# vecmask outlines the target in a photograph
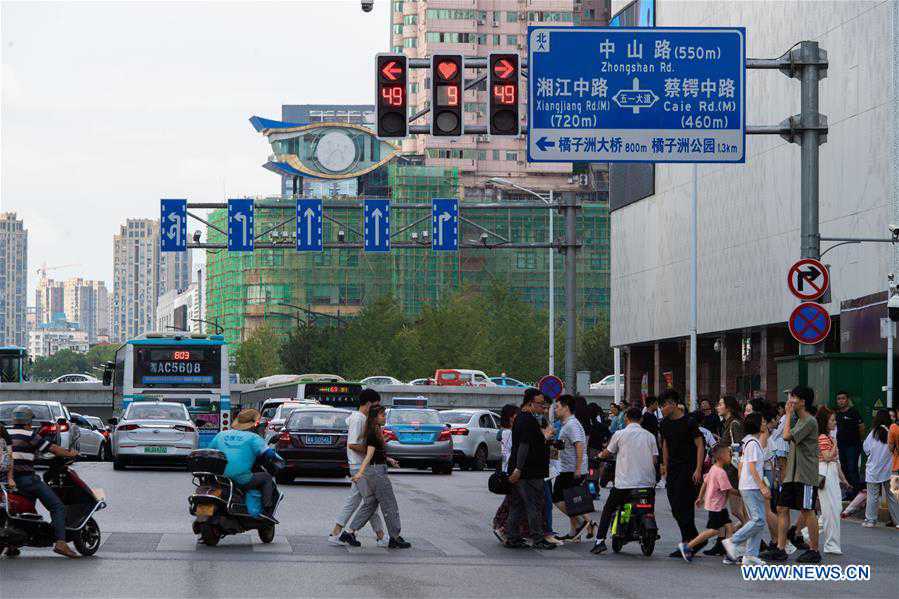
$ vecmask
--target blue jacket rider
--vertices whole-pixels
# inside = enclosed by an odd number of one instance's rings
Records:
[[[224,475],[233,480],[236,485],[244,490],[257,489],[261,491],[263,510],[261,516],[274,521],[273,513],[275,505],[275,491],[272,476],[264,471],[252,473],[252,467],[260,455],[270,452],[275,453],[273,449],[268,447],[263,438],[250,430],[256,430],[260,416],[256,409],[244,409],[239,413],[230,430],[221,431],[213,439],[207,448],[221,451],[227,456],[227,464]]]

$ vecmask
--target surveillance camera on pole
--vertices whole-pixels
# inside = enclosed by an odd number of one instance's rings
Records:
[[[371,12],[373,9],[374,0],[361,0],[361,7],[363,12]]]

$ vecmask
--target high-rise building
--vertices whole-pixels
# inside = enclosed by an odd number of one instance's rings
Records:
[[[600,25],[608,22],[610,0],[455,0],[425,2],[394,0],[391,7],[390,34],[392,52],[405,54],[411,58],[424,58],[440,53],[458,53],[470,57],[484,57],[493,52],[517,52],[526,60],[527,48],[527,29],[529,25]],[[467,135],[457,138],[416,135],[405,139],[402,145],[404,153],[421,156],[426,165],[459,168],[465,198],[483,197],[485,180],[492,177],[513,178],[517,184],[534,189],[578,189],[583,178],[571,176],[577,174],[570,163],[527,163],[524,135],[508,136]],[[487,117],[487,85],[481,84],[463,94],[464,122],[485,124]],[[410,73],[410,113],[416,113],[430,104],[430,82],[428,69],[412,69]],[[473,79],[485,72],[467,69],[466,79]],[[429,115],[420,120],[426,124]],[[523,104],[527,96],[521,94]]]
[[[160,267],[159,226],[158,221],[151,219],[127,219],[126,224],[120,227],[120,232],[114,236],[113,245],[114,262],[113,283],[113,296],[111,309],[111,339],[120,342],[137,336],[155,328],[155,315],[159,286]]]
[[[64,282],[48,278],[42,276],[38,282],[35,292],[35,318],[38,325],[45,324],[65,319],[65,287]]]
[[[162,331],[178,330],[196,333],[202,333],[206,331],[205,320],[205,299],[204,295],[205,283],[205,265],[200,265],[195,269],[193,281],[184,289],[171,289],[161,294],[157,300],[156,315],[156,328]]]
[[[160,296],[169,291],[180,291],[184,290],[191,284],[192,266],[191,252],[187,252],[171,252],[159,253],[159,284],[158,295]]]
[[[66,320],[73,323],[78,323],[81,330],[85,332],[90,343],[97,343],[98,337],[109,336],[109,297],[105,282],[73,278],[64,281],[64,310]]]
[[[18,219],[16,213],[0,213],[0,345],[9,344],[24,347],[27,341],[26,309],[27,305],[27,231],[22,220]]]

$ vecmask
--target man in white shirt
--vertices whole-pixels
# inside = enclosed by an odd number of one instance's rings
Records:
[[[380,405],[380,394],[372,389],[365,388],[360,394],[360,404],[358,410],[350,414],[347,420],[348,429],[347,442],[347,457],[349,466],[350,476],[354,476],[359,469],[364,458],[366,449],[363,437],[367,418],[371,408]],[[329,542],[334,545],[344,545],[340,538],[343,529],[361,504],[363,497],[356,483],[352,483],[350,495],[346,499],[332,531],[328,538]],[[388,542],[384,535],[384,529],[383,522],[379,514],[375,511],[369,522],[377,537],[377,545],[386,547]]]
[[[642,414],[640,408],[629,408],[625,415],[625,428],[614,433],[606,449],[601,452],[600,459],[616,456],[614,487],[610,491],[602,512],[595,544],[591,551],[594,555],[607,551],[605,540],[614,512],[628,500],[632,489],[654,489],[656,484],[656,464],[658,460],[658,446],[654,435],[641,427],[640,422]]]

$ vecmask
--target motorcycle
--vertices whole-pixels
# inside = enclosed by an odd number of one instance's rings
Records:
[[[274,541],[276,520],[261,516],[262,506],[262,494],[257,490],[243,491],[230,479],[223,475],[227,459],[224,453],[214,450],[203,449],[192,452],[188,460],[189,468],[193,475],[193,483],[196,488],[188,501],[190,514],[195,517],[192,528],[206,546],[215,546],[225,536],[256,530],[260,539],[264,544]],[[279,457],[262,460],[256,464],[277,479],[277,475],[284,465],[283,459]],[[273,480],[275,487],[274,514],[284,497]]]
[[[631,489],[629,499],[617,509],[612,522],[611,531],[611,546],[614,553],[619,553],[625,544],[635,541],[640,543],[641,550],[644,556],[651,556],[655,547],[656,540],[660,538],[654,512],[654,488]]]
[[[66,506],[66,541],[73,542],[76,550],[83,556],[95,555],[101,544],[101,531],[93,516],[98,511],[107,507],[105,500],[97,495],[70,467],[75,460],[71,458],[53,458],[49,463],[49,467],[43,478]],[[52,524],[37,513],[35,502],[0,483],[0,554],[6,549],[16,550],[22,547],[51,547],[55,541]]]

